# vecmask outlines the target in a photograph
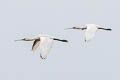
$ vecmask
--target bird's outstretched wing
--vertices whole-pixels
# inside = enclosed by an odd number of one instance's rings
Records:
[[[92,39],[92,37],[93,39],[97,30],[97,27],[95,26],[87,26],[86,32],[85,35],[85,41],[88,41]]]
[[[52,47],[53,41],[54,40],[48,37],[40,37],[40,56],[42,59],[46,59],[48,54]]]
[[[32,50],[35,51],[38,47],[40,43],[40,40],[35,40],[33,43]]]

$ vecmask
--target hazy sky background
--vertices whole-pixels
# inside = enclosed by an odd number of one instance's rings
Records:
[[[0,0],[0,28],[1,26],[0,33],[0,60],[0,80],[120,80],[120,29],[120,4],[120,0]],[[38,49],[34,52],[31,51],[32,42],[14,42],[14,40],[26,37],[31,37],[36,35],[40,33],[43,33],[62,38],[70,40],[68,44],[55,41],[53,47],[46,60],[42,60],[39,56],[40,50]],[[109,27],[114,30],[111,32],[103,31],[101,30],[97,32],[95,39],[88,43],[84,43],[84,31],[73,30],[69,30],[65,31],[64,28],[83,25],[88,23],[92,23],[100,25],[105,27]]]

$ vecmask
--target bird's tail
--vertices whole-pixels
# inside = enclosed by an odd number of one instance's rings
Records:
[[[55,40],[63,42],[68,42],[68,40],[63,40],[54,38],[53,40]]]

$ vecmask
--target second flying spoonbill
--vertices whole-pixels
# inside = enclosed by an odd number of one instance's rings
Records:
[[[92,39],[93,37],[94,39],[95,34],[98,29],[110,31],[113,29],[108,28],[104,28],[98,25],[94,24],[87,24],[79,27],[66,28],[69,29],[75,29],[82,30],[86,30],[85,35],[85,41],[88,41]]]

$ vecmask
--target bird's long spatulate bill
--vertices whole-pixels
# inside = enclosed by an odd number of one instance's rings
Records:
[[[65,28],[65,30],[72,29],[74,28]]]
[[[18,40],[14,40],[17,41],[24,41],[24,39],[20,39]]]

